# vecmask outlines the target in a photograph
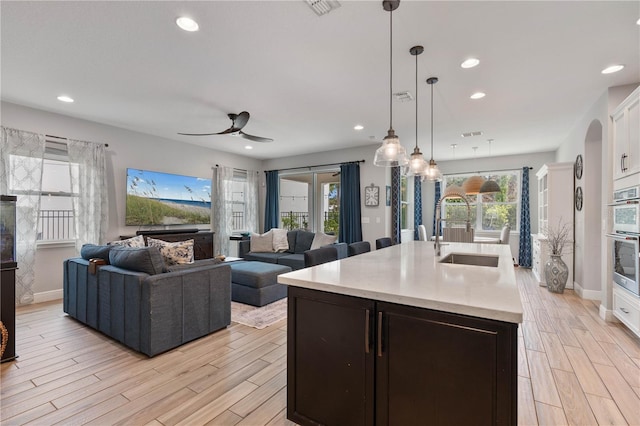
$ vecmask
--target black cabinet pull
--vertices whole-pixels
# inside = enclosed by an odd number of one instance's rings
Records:
[[[370,341],[369,337],[370,331],[370,313],[369,309],[366,309],[365,322],[365,353],[369,354],[370,350]]]
[[[626,153],[623,153],[622,157],[621,155],[621,171],[624,172],[628,169],[625,166],[625,159],[628,157]]]
[[[378,357],[382,357],[382,328],[383,314],[382,312],[378,312],[377,334],[377,355]]]

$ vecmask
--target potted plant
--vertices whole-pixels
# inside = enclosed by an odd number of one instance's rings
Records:
[[[569,274],[568,267],[561,257],[564,247],[570,244],[572,236],[572,229],[570,225],[559,220],[557,226],[548,226],[545,232],[547,239],[546,243],[549,249],[549,258],[545,264],[545,268],[544,273],[548,291],[555,293],[563,293],[566,285]]]

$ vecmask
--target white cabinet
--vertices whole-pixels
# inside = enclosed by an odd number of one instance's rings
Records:
[[[632,294],[628,291],[613,283],[613,305],[614,315],[622,322],[633,332],[640,337],[640,298]]]
[[[573,230],[574,216],[573,162],[568,162],[562,163],[552,163],[543,165],[536,174],[538,183],[538,234],[532,234],[532,271],[541,285],[546,285],[544,274],[544,266],[549,257],[549,252],[547,244],[546,233],[549,227],[556,228],[561,224],[569,224]],[[569,277],[565,288],[573,288],[573,241],[571,240],[568,245],[564,247],[562,258],[569,268]]]
[[[613,123],[613,161],[614,179],[619,180],[640,173],[640,87],[638,87],[616,108],[611,116]],[[634,182],[624,182],[621,187],[628,186]]]

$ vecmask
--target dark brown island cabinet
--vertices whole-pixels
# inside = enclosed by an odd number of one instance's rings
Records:
[[[383,302],[290,286],[288,292],[288,381],[287,414],[289,419],[301,425],[391,425],[517,425],[517,324]]]

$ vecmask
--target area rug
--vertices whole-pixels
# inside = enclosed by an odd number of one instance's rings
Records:
[[[262,307],[256,307],[235,302],[231,302],[231,321],[259,329],[267,327],[287,317],[287,297]]]

